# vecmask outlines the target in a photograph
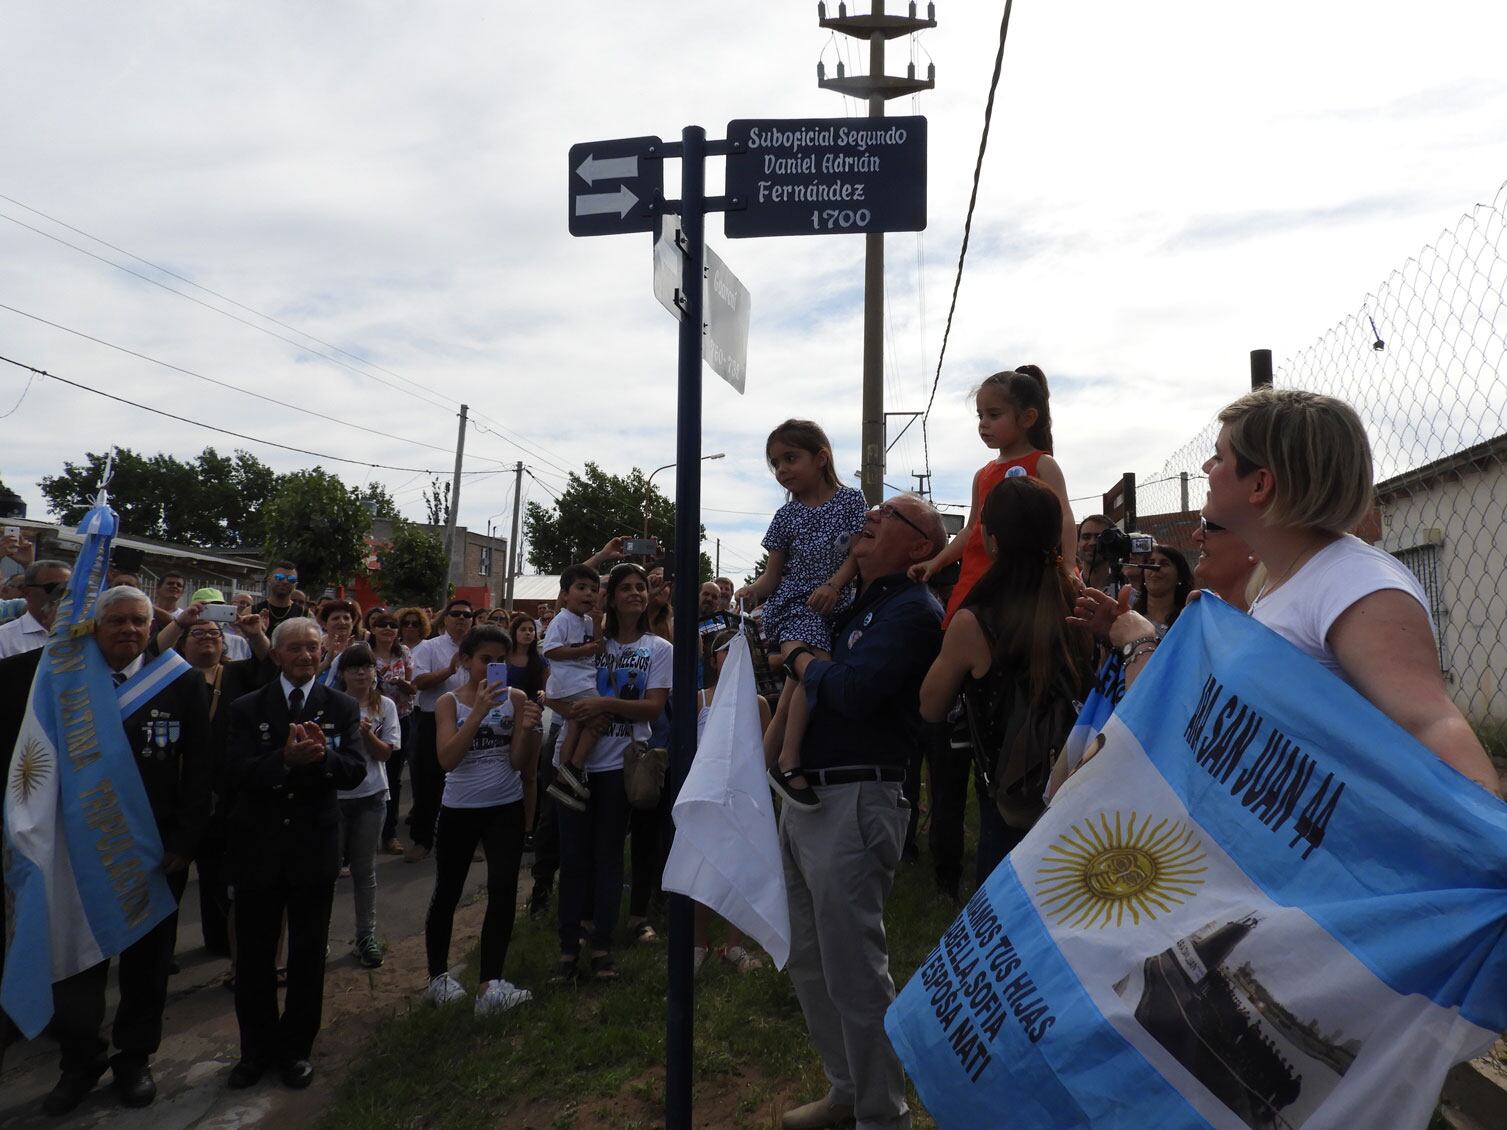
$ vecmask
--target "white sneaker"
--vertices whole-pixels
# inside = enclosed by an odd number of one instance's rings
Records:
[[[450,1004],[467,997],[466,989],[447,972],[432,979],[424,994],[425,999],[431,1004],[438,1007]]]
[[[531,992],[516,986],[504,979],[499,979],[483,983],[477,995],[475,1003],[475,1015],[482,1016],[505,1011],[533,999]]]

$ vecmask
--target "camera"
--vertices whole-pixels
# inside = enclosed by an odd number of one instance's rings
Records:
[[[1118,569],[1130,556],[1146,556],[1152,553],[1155,541],[1152,536],[1139,533],[1127,533],[1117,527],[1111,526],[1100,533],[1096,541],[1094,553],[1098,560]]]

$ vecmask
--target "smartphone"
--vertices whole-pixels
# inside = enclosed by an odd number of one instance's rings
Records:
[[[20,527],[16,526],[5,526],[0,529],[0,535],[7,537],[20,537]]]
[[[231,624],[235,623],[238,617],[238,613],[235,605],[225,604],[209,604],[203,608],[200,618],[206,621],[218,623]]]
[[[657,538],[635,538],[624,541],[624,552],[631,556],[656,556],[659,551],[659,544]]]
[[[494,687],[508,687],[508,665],[503,661],[502,663],[488,663],[486,673],[486,681]]]

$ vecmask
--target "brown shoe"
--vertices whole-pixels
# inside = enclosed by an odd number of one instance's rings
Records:
[[[404,857],[407,862],[412,863],[416,863],[427,859],[430,853],[430,849],[417,843],[413,843],[408,848]]]
[[[852,1124],[854,1107],[832,1102],[829,1096],[786,1112],[781,1119],[782,1130],[824,1130],[828,1128],[848,1126]]]
[[[405,845],[395,836],[388,839],[383,846],[384,853],[392,855],[403,855],[405,852]]]

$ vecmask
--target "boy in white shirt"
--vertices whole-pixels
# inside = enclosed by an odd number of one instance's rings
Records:
[[[546,693],[547,705],[567,721],[557,752],[558,774],[545,791],[558,802],[577,811],[583,811],[590,794],[584,767],[596,737],[591,731],[570,719],[569,703],[597,694],[596,657],[602,649],[601,615],[596,609],[600,578],[592,567],[581,564],[568,567],[561,575],[560,609],[551,621],[540,649],[550,665]]]

